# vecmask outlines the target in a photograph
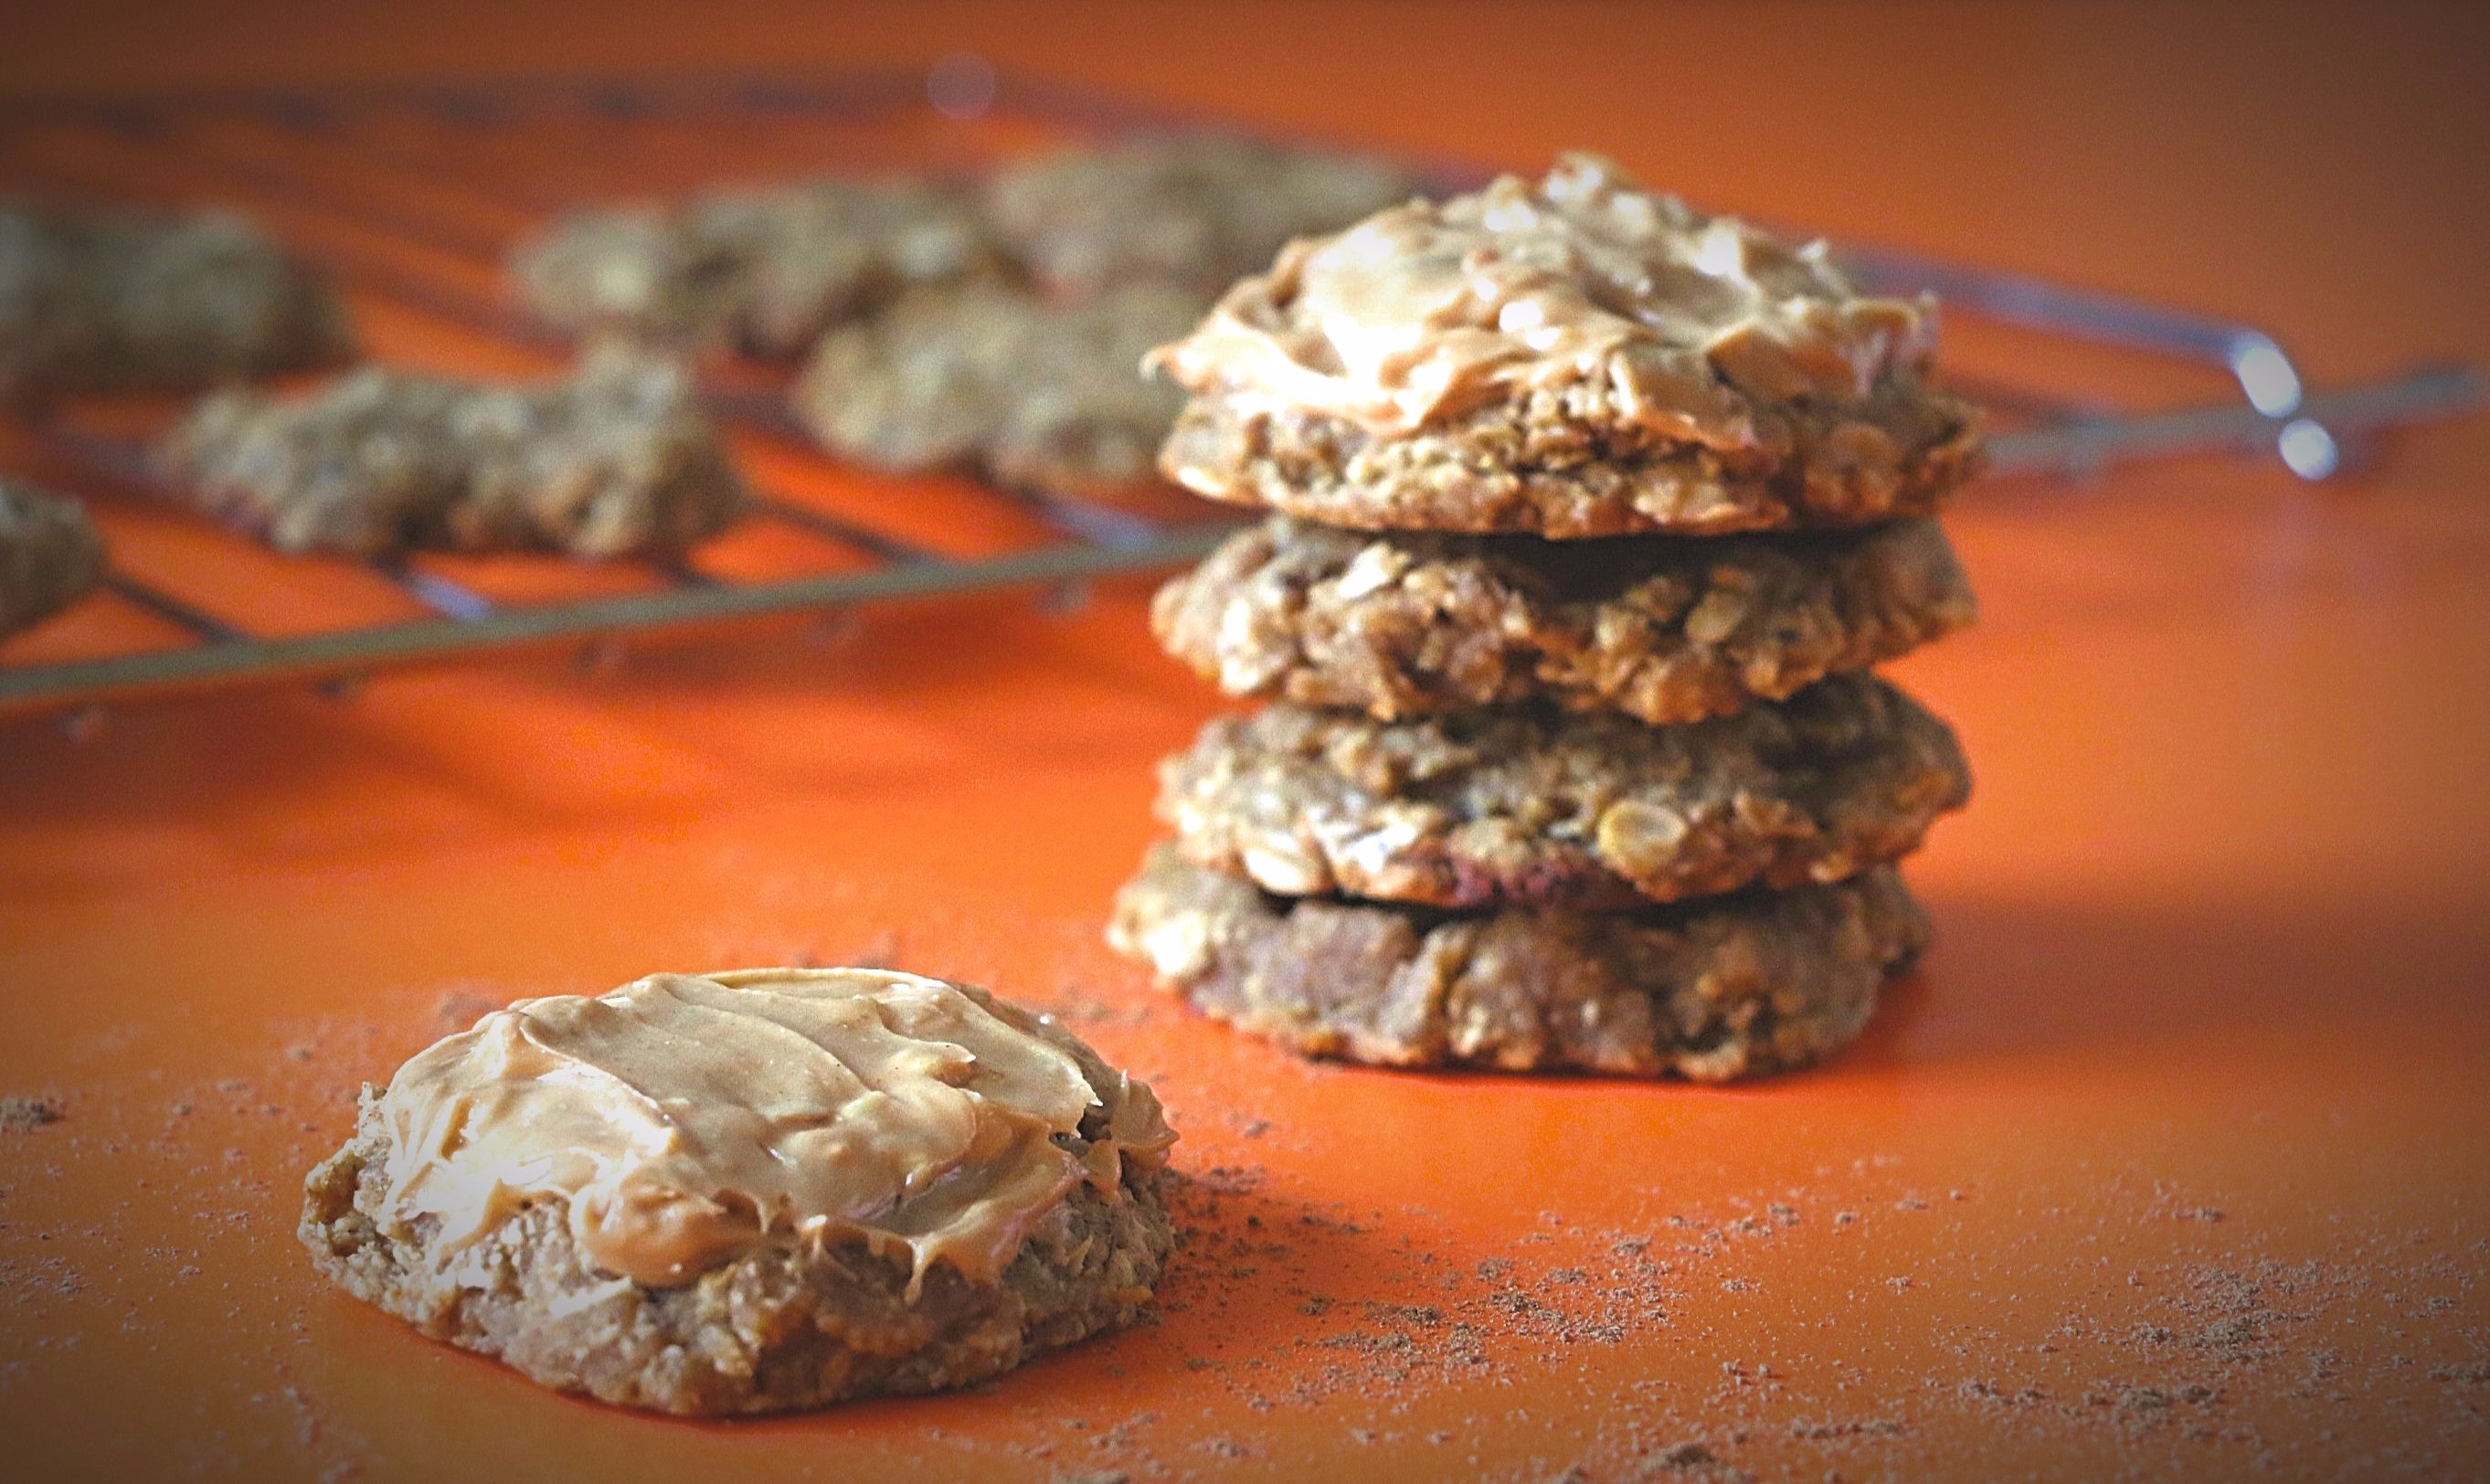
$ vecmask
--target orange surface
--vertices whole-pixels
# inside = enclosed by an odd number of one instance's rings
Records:
[[[1105,902],[1148,837],[1149,768],[1217,704],[1145,641],[1139,582],[1055,616],[1020,597],[886,611],[829,635],[785,625],[650,650],[601,675],[545,658],[376,683],[349,704],[284,692],[132,709],[80,741],[38,721],[0,725],[0,1092],[57,1095],[65,1121],[0,1140],[0,1475],[35,1478],[637,1478],[1460,1477],[1833,1477],[2476,1475],[2490,1469],[2490,1177],[2483,723],[2490,695],[2490,429],[2477,420],[2397,440],[2360,483],[2315,490],[2245,462],[2165,465],[2078,490],[1989,486],[1952,522],[1985,602],[1984,626],[1898,667],[1963,732],[1982,791],[1913,868],[1942,939],[1861,1047],[1824,1070],[1739,1090],[1381,1073],[1304,1064],[1183,1013],[1098,944]],[[969,44],[1015,67],[1373,141],[1525,166],[1583,141],[1707,202],[2256,317],[2334,380],[2442,354],[2490,357],[2477,40],[2449,12],[1737,10],[1099,9],[875,8],[424,7],[380,15],[258,3],[186,22],[109,4],[50,15],[0,60],[8,85],[367,75],[451,69],[910,60]],[[731,1427],[664,1422],[558,1399],[321,1289],[291,1238],[299,1173],[344,1133],[353,1088],[489,1003],[682,967],[875,956],[1048,1004],[1161,1090],[1197,1183],[1161,1323],[1031,1366],[990,1391]],[[806,495],[911,509],[941,532],[981,505],[964,490],[852,478]],[[0,657],[126,647],[135,619],[99,605]],[[391,357],[471,362],[461,335],[402,314],[375,332]],[[107,504],[117,533],[179,547],[161,517]],[[500,232],[443,179],[423,209]],[[964,550],[1023,538],[994,523],[955,537]]]

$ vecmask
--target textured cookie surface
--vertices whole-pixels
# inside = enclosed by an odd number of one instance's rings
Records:
[[[1536,709],[1459,713],[1382,723],[1361,713],[1281,705],[1211,722],[1191,748],[1163,764],[1159,808],[1186,858],[1289,896],[1334,894],[1457,908],[1519,905],[1610,910],[1737,890],[1837,880],[1916,850],[1932,821],[1967,800],[1969,772],[1950,728],[1894,687],[1866,675],[1846,675],[1723,719],[1658,729],[1613,713],[1564,713]]]
[[[524,299],[542,319],[576,332],[618,334],[682,349],[716,344],[764,358],[792,359],[807,353],[826,330],[877,312],[909,288],[996,271],[997,259],[988,232],[968,194],[941,184],[904,181],[830,181],[714,192],[676,207],[606,210],[573,216],[514,252],[510,269]]]
[[[1144,1310],[1173,1239],[1154,1175],[1137,1172],[1117,1201],[1078,1189],[1035,1227],[999,1284],[972,1284],[947,1268],[935,1270],[912,1299],[907,1266],[848,1241],[812,1253],[770,1250],[738,1259],[682,1287],[651,1290],[618,1280],[581,1258],[561,1206],[535,1205],[472,1249],[465,1270],[449,1270],[416,1233],[391,1237],[376,1215],[390,1146],[369,1127],[309,1176],[302,1235],[332,1281],[435,1338],[500,1358],[540,1383],[611,1403],[690,1415],[730,1415],[808,1408],[861,1395],[921,1393],[970,1384],[1009,1370],[1028,1357],[1129,1322]]]
[[[1267,273],[1236,283],[1196,332],[1158,358],[1192,396],[1161,457],[1169,477],[1200,494],[1352,528],[1532,532],[1553,538],[1849,525],[1929,512],[1977,464],[1977,434],[1968,408],[1927,382],[1935,336],[1934,306],[1856,294],[1815,245],[1794,248],[1744,224],[1641,189],[1607,161],[1576,154],[1536,184],[1506,176],[1475,195],[1390,208],[1331,238],[1291,243]]]
[[[1338,228],[1414,193],[1416,180],[1390,162],[1346,153],[1286,147],[1223,134],[1190,132],[1144,136],[1103,147],[1072,149],[1008,165],[987,183],[986,212],[1010,249],[1040,281],[1058,291],[1084,296],[1109,284],[1144,280],[1187,285],[1208,298],[1245,274],[1259,271],[1290,238]]]
[[[167,470],[198,506],[282,550],[374,555],[406,548],[557,549],[594,558],[677,550],[726,526],[743,509],[748,494],[683,370],[670,362],[609,350],[591,357],[572,379],[536,386],[490,386],[376,368],[361,369],[313,393],[286,400],[234,391],[205,400],[166,446]]]
[[[1238,879],[1191,864],[1161,846],[1117,898],[1109,939],[1204,1013],[1305,1054],[1391,1066],[1568,1070],[1723,1081],[1809,1064],[1857,1039],[1873,1010],[1883,979],[1925,946],[1928,926],[1893,869],[1879,867],[1843,883],[1615,914],[1524,911],[1460,914],[1370,903],[1274,897]]]
[[[1054,303],[1000,283],[980,282],[912,295],[871,323],[847,328],[826,337],[794,394],[796,413],[834,452],[891,471],[961,467],[1011,484],[1075,496],[1107,495],[1157,480],[1152,460],[1182,398],[1161,378],[1144,376],[1144,354],[1195,323],[1206,300],[1191,290],[1147,282],[1121,285],[1076,304]]]
[[[84,215],[0,202],[0,401],[51,393],[131,389],[176,390],[205,387],[221,380],[334,364],[352,355],[355,341],[344,307],[325,280],[245,219],[223,212],[179,215],[131,210]]]
[[[308,1177],[300,1234],[325,1276],[433,1336],[502,1359],[539,1382],[610,1402],[686,1414],[739,1414],[970,1384],[1139,1313],[1173,1242],[1159,1184],[1169,1134],[1151,1097],[1057,1027],[970,990],[911,975],[830,970],[655,976],[604,996],[522,1002],[410,1061],[386,1089],[366,1088],[355,1137]]]
[[[1907,521],[1817,537],[1618,538],[1596,541],[1343,531],[1276,516],[1235,535],[1197,568],[1167,583],[1152,606],[1153,628],[1168,651],[1231,696],[1361,709],[1381,719],[1538,699],[1575,710],[1612,709],[1654,724],[1692,721],[1785,696],[1827,675],[1886,661],[1972,622],[1976,605],[1959,564],[1934,521]]]
[[[15,632],[74,602],[96,587],[103,569],[105,551],[100,535],[77,502],[43,492],[21,481],[0,479],[0,636]]]

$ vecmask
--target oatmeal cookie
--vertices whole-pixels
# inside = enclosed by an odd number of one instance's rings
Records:
[[[1267,267],[1273,253],[1293,237],[1335,229],[1416,193],[1418,180],[1387,160],[1344,152],[1276,145],[1228,134],[1195,131],[1146,135],[1104,146],[1079,147],[1006,165],[988,182],[984,198],[988,218],[1013,252],[1041,282],[1059,292],[1083,297],[1112,284],[1144,279],[1186,285],[1212,297],[1241,276]]]
[[[630,208],[575,214],[519,247],[510,262],[522,300],[551,324],[584,335],[614,334],[680,349],[723,345],[756,357],[786,360],[803,356],[829,328],[875,314],[908,288],[999,271],[999,261],[971,197],[952,187],[924,181],[818,181],[784,187],[718,191],[675,208]]]
[[[241,217],[221,212],[179,214],[127,208],[87,214],[0,202],[0,402],[79,392],[196,389],[224,380],[336,364],[352,356],[355,342],[345,308],[324,278]]]
[[[1361,713],[1279,705],[1208,724],[1193,746],[1163,764],[1158,809],[1186,858],[1288,895],[1338,894],[1452,908],[1534,906],[1603,912],[1765,886],[1783,887],[1838,880],[1917,850],[1932,821],[1967,801],[1970,774],[1950,727],[1895,688],[1863,673],[1832,678],[1783,700],[1706,722],[1659,729],[1608,713],[1570,714],[1535,708],[1460,713],[1382,723]]]
[[[96,587],[103,572],[105,552],[101,538],[78,503],[36,489],[21,481],[0,478],[0,637],[18,631],[72,604]]]
[[[1348,532],[1275,516],[1236,534],[1195,569],[1167,583],[1152,605],[1153,629],[1169,652],[1231,696],[1360,709],[1380,719],[1533,700],[1582,711],[1614,710],[1654,724],[1694,721],[1785,696],[1826,676],[1889,660],[1972,622],[1976,603],[1952,548],[1933,520],[1903,521],[1842,533],[1687,539],[1657,536],[1557,542],[1533,538]]]
[[[609,347],[588,358],[574,378],[536,386],[482,385],[376,367],[362,368],[309,395],[281,400],[237,390],[206,399],[165,446],[166,469],[200,508],[287,552],[329,551],[367,557],[411,547],[470,550],[554,549],[593,558],[678,550],[725,527],[741,512],[749,493],[680,365]]]
[[[1004,483],[1076,497],[1100,497],[1157,481],[1152,459],[1181,399],[1164,380],[1145,376],[1140,365],[1145,352],[1193,324],[1205,305],[1202,295],[1154,282],[1126,284],[1075,304],[1054,303],[999,283],[978,282],[910,295],[882,317],[827,335],[794,393],[796,413],[832,451],[878,468],[902,471],[960,467]]]
[[[1192,396],[1161,456],[1168,477],[1199,494],[1350,528],[1530,532],[1551,538],[1842,526],[1931,512],[1977,466],[1978,433],[1969,407],[1928,382],[1936,335],[1934,304],[1865,297],[1852,290],[1816,243],[1794,248],[1750,226],[1641,189],[1607,160],[1572,154],[1537,184],[1507,176],[1472,196],[1390,208],[1331,238],[1291,243],[1268,272],[1236,284],[1197,331],[1155,357]]]
[[[1423,908],[1266,895],[1250,883],[1192,864],[1161,846],[1117,898],[1109,940],[1204,1013],[1306,1055],[1392,1066],[1566,1070],[1723,1081],[1807,1065],[1856,1040],[1871,1014],[1883,980],[1925,946],[1927,922],[1889,866],[1839,883],[1602,915],[1547,910],[1455,914]]]
[[[1054,1023],[963,986],[878,970],[770,970],[648,978],[602,996],[524,1001],[415,1057],[384,1088],[366,1088],[354,1138],[308,1176],[300,1234],[324,1276],[436,1338],[499,1358],[542,1384],[618,1404],[693,1415],[751,1413],[968,1385],[1136,1316],[1147,1302],[1173,1239],[1160,1187],[1170,1132],[1152,1096]]]

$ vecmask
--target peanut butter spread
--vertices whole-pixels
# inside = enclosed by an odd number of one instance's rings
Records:
[[[1506,175],[1473,195],[1392,207],[1333,237],[1291,242],[1267,274],[1236,283],[1195,334],[1152,354],[1183,387],[1268,411],[1302,409],[1351,420],[1379,437],[1405,434],[1518,393],[1592,388],[1624,418],[1665,436],[1722,449],[1781,451],[1788,433],[1758,405],[1798,400],[1857,402],[1895,370],[1922,370],[1934,350],[1934,305],[1859,296],[1830,264],[1822,242],[1793,247],[1734,218],[1705,216],[1672,197],[1647,192],[1602,157],[1570,153],[1537,185]]]
[[[577,1245],[597,1266],[650,1287],[677,1286],[756,1245],[860,1237],[876,1252],[909,1256],[916,1283],[938,1260],[981,1282],[999,1277],[1031,1229],[1080,1178],[1115,1194],[1125,1158],[1155,1165],[1173,1139],[1149,1090],[1113,1070],[1067,1032],[975,990],[915,975],[859,969],[767,969],[699,975],[654,975],[601,996],[523,1000],[416,1056],[391,1080],[382,1104],[391,1136],[386,1219],[434,1218],[445,1251],[477,1240],[533,1199],[565,1198]]]

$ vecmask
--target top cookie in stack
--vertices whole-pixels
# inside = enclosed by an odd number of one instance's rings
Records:
[[[1533,533],[1550,538],[1838,527],[1928,512],[1972,471],[1978,440],[1968,408],[1925,381],[1935,336],[1932,306],[1858,296],[1813,245],[1794,249],[1752,228],[1641,190],[1605,160],[1573,154],[1536,185],[1506,176],[1475,195],[1388,210],[1333,238],[1291,243],[1267,275],[1235,285],[1193,336],[1167,349],[1162,362],[1193,397],[1164,451],[1165,471],[1196,493],[1350,528]]]
[[[1809,1062],[1857,1036],[1885,975],[1924,944],[1927,928],[1892,867],[1968,795],[1968,771],[1945,723],[1864,670],[1970,622],[1972,597],[1932,512],[1979,461],[1971,410],[1929,384],[1934,306],[1856,294],[1824,255],[1641,189],[1605,160],[1575,154],[1536,184],[1509,176],[1467,197],[1391,208],[1334,237],[1292,242],[1267,274],[1235,284],[1198,330],[1156,356],[1192,397],[1161,456],[1165,472],[1199,494],[1273,511],[1162,593],[1153,619],[1169,649],[1231,694],[1277,702],[1255,717],[1215,722],[1164,771],[1160,813],[1176,830],[1119,899],[1113,938],[1206,1010],[1312,1053],[1385,1063],[1559,1067],[1720,1079]]]

